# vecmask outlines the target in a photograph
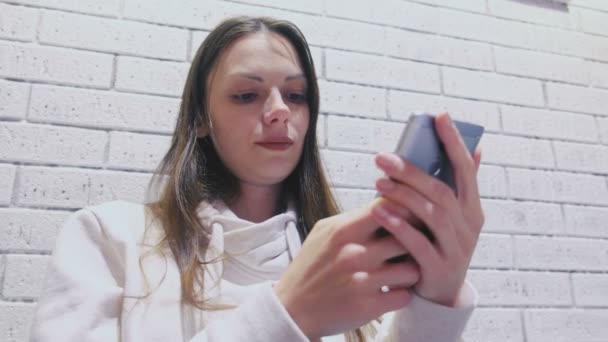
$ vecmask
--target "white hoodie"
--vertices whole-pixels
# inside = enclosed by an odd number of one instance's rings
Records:
[[[39,301],[32,328],[32,341],[119,341],[128,342],[151,341],[227,342],[250,341],[308,341],[276,296],[271,283],[278,280],[301,247],[294,212],[290,210],[260,223],[253,223],[239,218],[222,203],[201,204],[198,209],[198,217],[206,227],[210,227],[210,244],[204,260],[219,260],[205,266],[204,293],[210,304],[227,304],[236,307],[228,310],[202,311],[188,305],[181,305],[180,273],[169,249],[156,253],[154,248],[164,235],[162,227],[151,220],[143,205],[116,201],[80,210],[72,215],[60,232],[49,267],[45,286]],[[473,310],[477,296],[475,290],[466,282],[456,308],[441,306],[414,295],[412,301],[404,308],[384,315],[374,341],[458,341]],[[344,341],[343,335],[323,337],[322,341]]]

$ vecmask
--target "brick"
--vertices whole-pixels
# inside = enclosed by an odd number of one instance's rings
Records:
[[[203,2],[192,0],[186,0],[181,2],[179,6],[160,0],[127,0],[124,4],[123,14],[125,18],[132,19],[138,19],[143,21],[164,24],[201,29],[211,29],[218,24],[221,19],[226,17],[228,13],[228,7],[232,5],[213,0]]]
[[[317,121],[316,132],[317,145],[321,148],[326,146],[327,136],[326,121],[327,123],[327,115],[323,114],[319,114]]]
[[[386,118],[386,91],[385,89],[340,83],[319,81],[321,110],[325,112],[354,115],[377,118]]]
[[[15,208],[0,208],[0,221],[4,223],[0,228],[0,236],[4,236],[0,243],[0,250],[21,251],[26,251],[49,252],[54,248],[56,237],[59,229],[68,217],[69,212],[59,211],[34,210]]]
[[[604,271],[608,270],[608,266],[604,260],[608,260],[608,240],[598,240],[582,238],[565,238],[534,236],[517,236],[514,238],[515,244],[515,259],[516,267],[523,269],[574,270]]]
[[[385,1],[380,7],[376,3],[364,1],[359,1],[355,2],[342,0],[343,1],[331,1],[325,3],[327,15],[379,23],[383,25],[389,25],[413,29],[430,32],[436,32],[438,27],[436,19],[438,15],[438,10],[432,7],[396,0],[391,0]]]
[[[388,108],[389,116],[396,120],[406,121],[409,117],[411,113],[423,112],[435,114],[448,111],[455,119],[467,121],[484,126],[486,130],[495,131],[500,131],[500,119],[498,105],[484,102],[452,98],[440,96],[405,92],[394,90],[389,90],[388,95]]]
[[[197,52],[204,40],[208,36],[209,32],[207,31],[192,31],[191,34],[191,39],[190,52],[188,57],[188,61],[192,61]]]
[[[530,48],[552,53],[582,57],[602,61],[608,61],[608,37],[596,36],[574,31],[568,31],[560,29],[545,27],[540,27],[535,31],[536,48],[528,47]]]
[[[109,16],[117,16],[120,12],[121,0],[106,0],[102,2],[95,0],[10,0],[12,2],[42,7],[66,10],[71,11]]]
[[[119,56],[118,59],[116,79],[116,89],[137,92],[175,96],[181,96],[184,86],[189,67],[187,63],[174,62],[168,61],[161,61],[130,57]]]
[[[591,85],[598,87],[608,88],[608,63],[590,62],[590,81]]]
[[[519,342],[524,341],[520,311],[517,309],[493,308],[476,308],[473,313],[468,323],[463,336],[463,341],[476,342],[496,341],[509,342]]]
[[[598,127],[600,136],[600,139],[603,144],[608,144],[608,118],[597,118]]]
[[[181,1],[180,6],[175,6],[162,0],[130,0],[125,2],[124,9],[124,18],[135,19],[147,22],[165,24],[204,30],[211,30],[226,18],[246,13],[251,16],[267,16],[285,19],[294,22],[304,33],[309,42],[313,44],[318,44],[320,39],[326,32],[322,17],[271,8],[244,4],[210,0],[203,2],[192,0]]]
[[[316,76],[319,78],[323,76],[324,75],[323,66],[324,65],[323,60],[323,51],[321,48],[313,47],[309,47],[310,52],[312,57],[315,69]]]
[[[608,35],[608,13],[597,11],[579,8],[575,12],[579,17],[580,28],[584,32],[602,35]]]
[[[460,66],[473,69],[488,70],[493,70],[492,51],[490,45],[487,44],[440,36],[387,28],[387,55],[421,61],[454,66]]]
[[[6,257],[4,254],[0,254],[0,284],[2,284],[4,283],[4,279],[6,263]]]
[[[385,40],[386,37],[384,28],[378,26],[365,23],[355,22],[339,19],[327,18],[322,21],[316,29],[317,30],[323,27],[322,33],[315,33],[311,34],[313,40],[311,41],[323,46],[335,48],[352,50],[379,54],[383,53],[386,45]]]
[[[539,4],[532,2],[523,2],[499,0],[489,0],[488,5],[489,13],[494,16],[504,18],[558,27],[577,30],[577,23],[576,18],[568,9],[566,5],[558,3],[545,3]]]
[[[402,131],[404,127],[403,123],[388,122],[384,121],[342,117],[331,115],[328,118],[328,147],[332,148],[349,149],[361,151],[374,152],[386,151],[390,152],[394,151]]]
[[[145,199],[147,185],[151,174],[131,172],[85,170],[81,169],[67,168],[33,167],[22,167],[20,178],[20,185],[16,196],[18,206],[36,206],[72,209],[119,199],[140,202]]]
[[[146,173],[126,172],[99,172],[91,175],[90,190],[90,194],[87,205],[95,205],[119,199],[128,201],[141,203],[145,201],[151,201],[155,198],[148,199],[147,194],[148,184],[151,178],[151,174]]]
[[[77,51],[63,48],[47,47],[15,43],[0,43],[0,76],[36,81],[63,83],[65,84],[109,88],[111,80],[113,67],[113,56],[109,55],[90,52]]]
[[[21,123],[14,123],[6,122],[0,124],[0,138],[4,143],[4,147],[0,152],[0,159],[21,162],[48,163],[59,163],[67,165],[75,165],[98,166],[103,163],[105,149],[107,142],[107,133],[102,131],[84,129]]]
[[[0,205],[6,205],[10,204],[13,192],[15,178],[16,172],[16,166],[8,164],[0,164]]]
[[[34,303],[8,302],[0,302],[0,339],[7,342],[14,342],[29,341],[30,338],[29,333],[32,318],[33,318],[36,306]]]
[[[31,41],[35,39],[36,33],[36,27],[39,15],[39,11],[35,9],[18,6],[14,6],[6,4],[0,4],[0,38],[25,41]]]
[[[484,15],[441,9],[438,21],[440,22],[439,32],[444,35],[493,43],[500,45],[523,48],[565,55],[581,57],[604,61],[608,60],[608,37],[593,36],[578,32],[509,20]]]
[[[362,188],[367,189],[375,189],[375,180],[382,175],[381,171],[376,167],[373,159],[375,155],[351,152],[347,152],[327,150],[322,150],[321,155],[328,172],[331,185],[338,187],[342,186]]]
[[[555,165],[550,141],[494,134],[485,134],[480,144],[484,152],[484,162],[505,165],[551,168]]]
[[[483,306],[492,306],[496,305],[505,306],[522,306],[527,305],[550,306],[567,306],[572,304],[569,275],[565,273],[535,272],[478,270],[471,270],[468,275],[469,279],[479,292],[479,304]]]
[[[100,91],[41,85],[33,85],[31,103],[28,116],[28,120],[37,122],[54,123],[97,128],[137,130],[164,133],[173,132],[180,103],[178,99]]]
[[[326,49],[325,51],[326,65],[326,75],[329,80],[334,80],[358,83],[364,82],[370,85],[386,86],[390,87],[436,93],[439,93],[439,70],[437,66],[376,56]],[[374,68],[370,68],[369,65],[374,65]],[[402,77],[402,75],[408,75],[408,77]]]
[[[346,211],[362,207],[372,201],[376,196],[376,191],[371,190],[339,188],[335,190],[336,197],[343,211]]]
[[[127,169],[152,171],[156,168],[168,149],[171,142],[171,137],[123,132],[110,132],[110,142],[108,162],[108,166]]]
[[[566,230],[562,216],[560,205],[547,203],[485,199],[481,203],[486,217],[483,232],[515,233],[528,234],[549,234],[564,235]]]
[[[496,166],[481,165],[478,173],[477,178],[479,190],[480,195],[485,197],[489,196],[494,197],[506,197],[507,191],[507,186],[505,172],[504,168]]]
[[[607,11],[608,11],[608,3],[602,0],[570,0],[570,7],[582,7],[600,10]]]
[[[498,75],[493,73],[473,71],[443,67],[443,73],[444,91],[447,95],[471,98],[508,103],[527,105],[535,107],[543,106],[544,101],[542,89],[540,81],[502,75]]]
[[[89,171],[80,169],[66,168],[32,167],[22,167],[20,171],[20,181],[16,196],[16,203],[20,206],[39,206],[50,207],[79,208],[85,206],[87,203],[90,185]]]
[[[608,192],[606,183],[603,177],[562,172],[554,172],[533,170],[515,169],[507,169],[510,192],[513,198],[575,203],[588,204],[604,204],[608,203]]]
[[[445,9],[440,9],[439,17],[434,19],[439,22],[439,33],[448,36],[457,37],[509,46],[522,47],[534,49],[538,39],[533,35],[539,31],[535,25],[507,20],[479,14],[467,13],[460,11]]]
[[[608,90],[603,90],[552,83],[547,83],[546,88],[547,86],[548,107],[556,109],[570,111],[596,114],[608,116]]]
[[[494,268],[505,268],[512,267],[513,263],[513,247],[512,240],[510,235],[503,235],[482,233],[480,236],[471,261],[471,267],[478,268],[485,268],[489,267]]]
[[[0,80],[0,118],[5,119],[23,119],[26,115],[30,90],[30,85],[25,83],[15,82]]]
[[[549,53],[497,47],[494,47],[494,50],[497,72],[507,74],[528,77],[582,84],[588,84],[590,76],[589,65],[586,61],[580,58],[556,55]]]
[[[49,260],[49,256],[31,255],[15,255],[9,254],[7,257],[6,270],[2,295],[6,298],[37,298],[41,291],[44,281]]]
[[[608,274],[588,274],[574,273],[572,276],[575,302],[577,306],[585,306],[589,307],[600,306],[608,306]]]
[[[503,128],[505,132],[530,136],[546,138],[563,139],[592,142],[598,141],[598,130],[593,116],[589,115],[539,109],[501,105],[501,111]]]
[[[298,0],[287,2],[279,0],[244,0],[240,2],[242,2],[250,4],[274,7],[291,10],[314,13],[322,14],[324,10],[323,1],[321,0]]]
[[[435,5],[445,7],[451,8],[462,9],[470,11],[486,13],[486,0],[470,0],[466,1],[456,0],[416,0],[417,2]]]
[[[588,341],[603,341],[608,334],[608,311],[603,309],[527,309],[524,311],[525,329],[528,342],[544,342],[548,341],[555,342]]]
[[[598,174],[608,174],[608,146],[593,145],[587,144],[564,142],[555,141],[553,143],[555,151],[557,166],[559,169],[568,170],[592,172]]]
[[[608,238],[608,208],[565,205],[563,207],[566,223],[566,230],[569,235],[591,237]]]
[[[185,60],[187,52],[188,34],[187,30],[117,19],[103,18],[71,13],[52,11],[44,11],[39,30],[39,40],[44,43],[56,45],[94,50],[98,51],[177,60]]]

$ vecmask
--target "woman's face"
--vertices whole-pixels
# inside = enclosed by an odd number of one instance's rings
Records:
[[[304,139],[309,125],[309,111],[307,95],[307,82],[294,48],[286,39],[275,33],[265,32],[246,35],[233,43],[223,52],[209,78],[209,91],[208,106],[211,123],[211,136],[219,156],[224,163],[240,181],[256,185],[276,185],[285,179],[293,170],[297,164],[302,152]]]

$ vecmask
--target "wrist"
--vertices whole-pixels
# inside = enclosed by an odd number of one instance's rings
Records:
[[[276,282],[272,283],[273,290],[281,303],[291,318],[298,327],[307,338],[312,341],[318,338],[313,330],[314,324],[308,320],[309,315],[307,315],[300,310],[297,304],[292,301],[291,297],[284,287],[280,280]]]
[[[429,301],[446,307],[453,308],[459,307],[461,304],[461,293],[464,286],[464,282],[458,289],[455,293],[446,294],[438,296],[433,296],[425,294],[426,293],[415,291],[419,296]]]

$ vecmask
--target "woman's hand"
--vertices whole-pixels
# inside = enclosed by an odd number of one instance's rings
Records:
[[[476,178],[481,156],[479,148],[472,158],[448,115],[444,113],[435,118],[435,127],[453,166],[457,193],[441,181],[427,174],[412,164],[404,161],[394,154],[382,153],[377,155],[376,163],[389,177],[379,179],[376,185],[384,200],[373,211],[374,217],[404,246],[420,267],[420,280],[413,289],[421,296],[429,300],[443,305],[454,306],[464,282],[465,276],[484,220]],[[423,221],[436,238],[433,243],[408,222],[411,214]]]
[[[407,289],[419,280],[418,267],[413,263],[386,264],[385,260],[406,253],[403,245],[393,237],[379,239],[374,236],[379,226],[372,213],[382,200],[376,199],[366,207],[321,220],[314,226],[304,243],[300,252],[274,288],[277,295],[293,319],[308,338],[313,339],[342,332],[356,328],[388,312],[405,306],[410,301],[410,295]],[[382,286],[389,286],[392,290],[388,292],[381,291]]]

